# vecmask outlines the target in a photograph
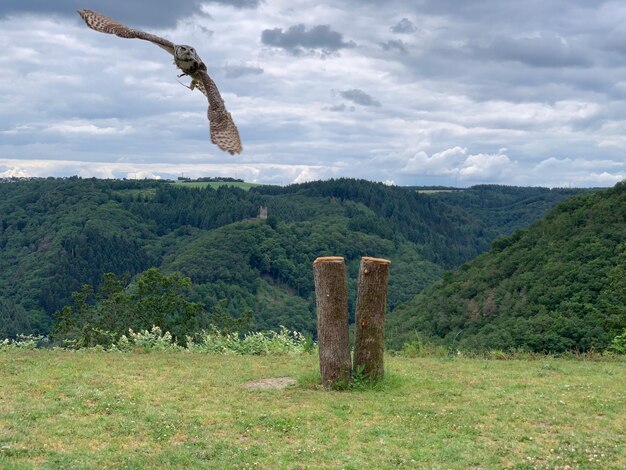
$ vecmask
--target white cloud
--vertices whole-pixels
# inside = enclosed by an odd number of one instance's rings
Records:
[[[506,149],[501,149],[497,154],[468,154],[467,148],[455,147],[435,153],[430,156],[424,151],[420,151],[408,159],[406,166],[402,169],[402,173],[419,175],[450,176],[474,182],[482,181],[491,181],[511,176],[511,170],[514,164],[505,153]]]
[[[550,180],[548,186],[557,186],[561,187],[570,186],[611,186],[620,181],[626,179],[626,161],[622,160],[610,160],[612,159],[590,161],[585,159],[550,157],[538,163],[530,173],[546,175]],[[530,175],[526,175],[524,180],[528,180]]]
[[[153,11],[140,25],[136,8],[117,8],[107,14],[178,42],[193,44],[206,62],[242,135],[244,154],[232,158],[209,144],[205,97],[180,86],[170,56],[152,44],[97,33],[85,27],[75,13],[50,4],[58,16],[51,17],[38,2],[25,2],[18,13],[2,16],[7,7],[0,6],[0,131],[0,155],[25,172],[125,176],[131,173],[161,176],[207,171],[265,182],[285,183],[338,176],[351,176],[409,184],[471,184],[483,182],[548,185],[565,181],[609,185],[626,172],[621,162],[626,151],[626,85],[614,77],[626,76],[626,58],[622,30],[626,9],[617,2],[604,2],[601,8],[563,0],[540,3],[477,1],[470,6],[451,0],[424,0],[407,6],[406,2],[337,1],[276,0],[249,4],[255,8],[237,8],[247,2],[203,2],[201,14],[191,1],[164,15],[162,2],[150,2]],[[290,47],[335,48],[335,54],[294,56],[284,52]],[[281,31],[279,49],[261,43],[265,31]]]
[[[21,168],[19,167],[10,167],[4,171],[0,172],[0,177],[5,178],[15,177],[22,178],[27,177],[29,176],[27,172]]]
[[[126,178],[129,179],[162,179],[160,175],[154,173],[154,172],[146,170],[141,171],[131,172],[130,172],[126,174]]]
[[[0,175],[6,177],[14,176],[27,177],[62,176],[76,175],[85,177],[142,179],[174,179],[182,175],[190,177],[210,176],[239,177],[251,182],[278,184],[288,184],[294,182],[304,182],[334,176],[332,172],[337,172],[337,168],[331,168],[316,166],[263,163],[252,164],[240,163],[231,163],[227,164],[217,163],[143,163],[119,161],[115,162],[85,162],[69,160],[42,160],[36,159],[28,160],[4,159],[0,158],[0,170],[4,168]]]
[[[80,134],[96,136],[117,135],[124,135],[132,132],[132,126],[120,124],[114,120],[110,124],[112,125],[99,125],[83,120],[75,120],[69,121],[54,123],[44,130],[51,132],[63,134]]]
[[[511,175],[512,162],[507,155],[498,153],[499,154],[478,154],[468,156],[459,172],[460,176],[465,179],[490,181],[499,180],[504,180]]]

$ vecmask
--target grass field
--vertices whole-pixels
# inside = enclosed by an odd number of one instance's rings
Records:
[[[387,358],[387,379],[378,387],[348,391],[324,391],[317,386],[317,357],[308,355],[268,357],[214,356],[195,353],[113,353],[46,351],[0,351],[0,468],[262,468],[275,469],[336,468],[359,469],[412,468],[599,468],[626,469],[626,363],[545,359],[533,361],[492,361],[471,359]],[[242,387],[250,380],[291,375],[299,380],[298,386],[281,390],[255,390]]]
[[[208,186],[213,188],[217,188],[225,185],[237,187],[243,189],[247,191],[252,187],[259,186],[259,184],[246,182],[189,182],[178,180],[173,183],[182,187],[204,188]]]
[[[455,190],[449,189],[450,190],[442,189],[435,189],[433,190],[429,189],[425,189],[423,190],[416,190],[416,192],[426,194],[431,194],[447,192],[459,192],[463,190],[453,189]]]

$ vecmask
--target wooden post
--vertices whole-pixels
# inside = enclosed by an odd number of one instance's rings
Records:
[[[385,259],[362,257],[360,267],[355,320],[356,324],[354,359],[354,371],[361,369],[365,376],[373,380],[381,379],[384,374],[384,322],[387,294],[387,285],[390,261]]]
[[[321,378],[324,386],[328,386],[338,383],[349,383],[351,378],[351,361],[349,345],[348,312],[348,300],[345,264],[343,257],[320,257],[315,260],[313,265],[316,300],[318,341]]]

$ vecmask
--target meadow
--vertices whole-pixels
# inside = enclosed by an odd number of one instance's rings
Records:
[[[269,356],[216,355],[185,352],[122,353],[114,352],[35,350],[0,350],[0,468],[284,468],[288,469],[347,468],[461,468],[626,468],[626,366],[623,360],[610,361],[568,360],[545,357],[533,360],[486,360],[457,357],[431,358],[386,357],[386,380],[374,386],[359,383],[344,392],[320,389],[316,354]],[[294,377],[299,384],[283,389],[257,389],[244,387],[247,382],[270,377]]]
[[[239,188],[247,191],[251,188],[256,186],[260,186],[260,184],[245,182],[240,182],[236,181],[234,182],[228,181],[206,182],[200,181],[200,182],[176,180],[173,184],[180,187],[193,188],[203,188],[210,187],[216,189],[222,186],[229,186]]]

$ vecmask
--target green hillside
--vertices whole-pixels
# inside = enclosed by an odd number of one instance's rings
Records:
[[[487,250],[495,238],[511,233],[512,225],[500,215],[507,210],[515,217],[538,220],[548,207],[578,191],[535,188],[481,187],[462,191],[469,198],[447,199],[444,194],[419,194],[412,190],[359,180],[344,179],[287,186],[258,186],[245,190],[231,186],[197,188],[160,181],[135,181],[70,178],[21,180],[0,183],[0,338],[21,333],[49,333],[54,312],[69,304],[71,293],[88,283],[97,289],[107,272],[136,275],[154,266],[167,274],[178,270],[194,283],[187,300],[202,303],[207,313],[215,308],[237,317],[251,310],[255,329],[276,328],[280,325],[314,333],[314,299],[311,264],[318,255],[345,255],[350,273],[352,295],[360,256],[385,256],[393,261],[389,297],[390,309],[410,300],[420,290],[437,280],[445,268],[456,266]],[[269,208],[269,219],[255,219],[261,205]],[[543,204],[525,204],[532,195]],[[480,208],[481,198],[490,203]]]
[[[399,307],[389,316],[387,328],[395,346],[417,338],[444,343],[462,349],[525,349],[548,352],[601,350],[626,327],[626,183],[619,183],[612,189],[570,198],[551,211],[546,218],[508,237],[495,241],[491,251],[445,274],[441,282],[417,295],[412,301]]]
[[[246,190],[249,190],[250,188],[260,186],[259,184],[246,182],[236,181],[190,181],[178,180],[173,184],[180,185],[181,187],[204,188],[208,186],[216,189],[222,186],[230,186],[235,187]]]

